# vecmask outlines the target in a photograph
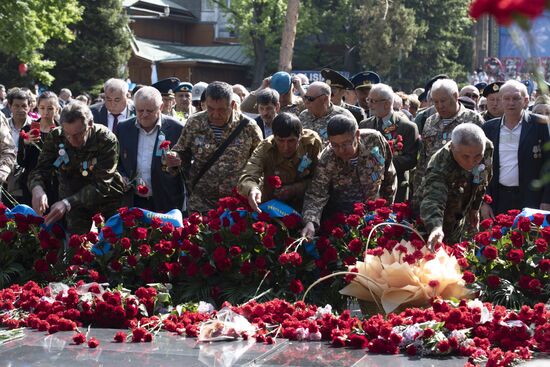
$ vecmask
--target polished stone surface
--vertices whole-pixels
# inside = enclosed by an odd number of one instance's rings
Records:
[[[198,343],[193,339],[180,337],[167,333],[159,333],[153,343],[115,343],[111,341],[117,330],[105,329],[91,329],[89,337],[96,337],[100,342],[98,349],[91,349],[86,345],[72,345],[73,332],[60,332],[52,335],[25,329],[25,337],[0,346],[0,367],[50,366],[54,367],[76,366],[81,367],[94,366],[139,367],[172,366],[199,367],[261,366],[265,367],[292,366],[371,367],[429,367],[433,366],[462,367],[467,359],[455,357],[441,359],[423,358],[411,358],[400,355],[367,355],[364,350],[340,349],[331,348],[327,343],[317,342],[292,342],[282,339],[277,339],[277,343],[270,345],[246,341]]]

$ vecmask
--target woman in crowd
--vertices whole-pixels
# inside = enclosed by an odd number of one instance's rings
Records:
[[[59,126],[58,118],[59,114],[59,103],[57,95],[50,91],[44,91],[38,98],[37,104],[40,118],[29,125],[23,126],[19,139],[19,148],[17,158],[17,164],[24,170],[19,181],[23,192],[22,204],[32,205],[31,201],[32,196],[27,186],[27,178],[36,165],[43,143],[50,131]],[[55,175],[52,174],[52,180],[47,185],[46,191],[49,198],[52,198],[52,203],[57,201],[57,192],[55,179]]]

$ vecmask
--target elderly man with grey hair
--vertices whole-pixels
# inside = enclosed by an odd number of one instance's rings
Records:
[[[119,149],[116,136],[104,126],[93,123],[92,114],[87,105],[79,101],[74,101],[62,110],[60,117],[61,126],[52,130],[44,142],[36,167],[29,175],[28,183],[29,189],[32,193],[32,206],[39,215],[43,215],[49,207],[49,212],[45,217],[45,224],[49,225],[64,219],[67,230],[73,234],[84,234],[90,230],[93,215],[101,213],[106,217],[112,216],[121,205],[123,181],[117,169]],[[45,192],[46,182],[50,182],[52,174],[56,175],[59,184],[58,191],[59,201],[52,203]]]
[[[546,210],[550,210],[550,184],[535,185],[536,181],[548,173],[548,167],[544,164],[550,160],[550,155],[545,146],[550,140],[547,123],[544,116],[537,115],[528,111],[529,96],[525,85],[512,79],[503,85],[498,92],[504,112],[503,117],[492,119],[483,126],[484,133],[493,143],[495,147],[494,168],[494,177],[488,188],[488,193],[493,199],[492,203],[483,205],[481,213],[485,219],[506,212],[511,209],[521,209],[525,207]]]
[[[323,82],[314,82],[308,87],[307,91],[303,97],[305,103],[306,109],[300,113],[299,118],[303,125],[303,127],[317,132],[321,137],[323,142],[327,142],[328,138],[327,131],[327,124],[329,119],[336,115],[344,115],[353,119],[356,119],[351,112],[342,107],[334,105],[331,101],[331,91],[330,86]]]
[[[116,133],[118,123],[135,115],[135,109],[133,105],[129,103],[127,98],[128,88],[128,83],[121,79],[111,78],[105,82],[103,87],[105,96],[104,101],[93,105],[90,108],[92,112],[95,123],[101,124],[107,126],[111,131]]]
[[[120,156],[119,171],[125,180],[126,186],[125,205],[130,206],[135,206],[157,212],[165,212],[175,209],[183,209],[185,191],[183,179],[181,174],[168,171],[163,163],[168,150],[161,147],[162,143],[168,141],[174,143],[178,140],[183,130],[183,123],[177,119],[162,114],[163,101],[161,93],[155,88],[147,86],[137,91],[134,97],[134,103],[137,115],[120,123],[116,133],[120,146]]]
[[[467,223],[473,228],[477,228],[479,221],[479,212],[483,197],[492,176],[492,167],[493,145],[486,137],[482,129],[474,123],[464,123],[455,128],[450,139],[429,161],[427,169],[418,192],[420,200],[420,216],[429,235],[428,242],[434,244],[443,240],[449,244],[460,242]]]
[[[371,117],[363,121],[359,125],[360,128],[368,128],[377,130],[384,135],[390,146],[393,154],[393,162],[397,173],[398,183],[398,187],[395,200],[397,202],[403,202],[408,199],[409,191],[409,171],[416,166],[418,150],[420,142],[417,125],[412,122],[402,113],[393,110],[393,106],[396,96],[400,99],[393,91],[389,85],[380,83],[372,86],[367,99]]]
[[[422,140],[415,175],[413,190],[417,190],[420,186],[422,179],[425,175],[428,163],[433,155],[450,141],[452,132],[459,125],[465,123],[473,123],[481,127],[484,122],[480,114],[474,111],[465,108],[458,100],[459,96],[458,87],[455,81],[448,79],[440,79],[435,81],[431,89],[431,96],[436,112],[426,120],[422,133]],[[414,193],[412,208],[414,213],[418,214],[420,202]]]

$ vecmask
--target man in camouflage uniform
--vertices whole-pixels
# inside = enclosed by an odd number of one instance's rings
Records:
[[[94,124],[91,111],[83,102],[75,101],[63,109],[60,118],[61,126],[51,131],[43,146],[36,168],[29,175],[29,188],[32,193],[33,210],[42,215],[49,206],[51,211],[45,216],[45,223],[50,224],[65,218],[69,233],[83,234],[90,230],[92,216],[100,212],[106,217],[113,215],[120,206],[123,194],[123,182],[117,168],[119,150],[117,138],[105,125]],[[59,197],[64,199],[50,205],[44,187],[52,172],[52,168],[55,170],[59,184]]]
[[[352,113],[358,123],[364,120],[366,117],[364,110],[360,107],[355,106],[347,103],[343,100],[347,90],[353,90],[354,87],[350,80],[349,80],[335,70],[329,69],[322,69],[321,74],[325,80],[325,83],[330,86],[331,92],[331,102],[335,105],[346,109]]]
[[[418,128],[419,134],[422,135],[425,122],[431,116],[436,113],[436,110],[432,103],[431,94],[431,89],[433,85],[437,80],[442,79],[448,79],[448,76],[444,74],[440,74],[435,76],[428,81],[423,92],[418,97],[419,101],[427,104],[427,107],[423,108],[418,111],[414,121]]]
[[[261,86],[255,91],[251,92],[242,102],[240,106],[241,111],[249,113],[258,113],[258,108],[256,104],[256,94],[266,88],[271,88],[275,90],[279,93],[280,112],[286,112],[291,113],[297,116],[306,108],[302,99],[298,96],[294,95],[294,90],[297,90],[300,96],[304,96],[305,92],[302,87],[300,78],[296,76],[292,77],[286,72],[281,71],[274,74],[270,77],[265,78],[262,82]]]
[[[383,134],[390,144],[393,155],[393,163],[397,172],[398,186],[395,202],[403,202],[408,199],[409,179],[409,170],[413,169],[416,165],[419,146],[420,141],[417,126],[413,123],[401,112],[395,112],[392,108],[393,100],[395,95],[391,87],[385,84],[380,83],[374,85],[371,89],[368,100],[369,104],[369,109],[373,116],[359,124],[359,129],[368,128],[377,130]]]
[[[167,167],[182,167],[185,172],[189,172],[187,180],[187,187],[190,192],[188,207],[189,212],[205,212],[216,207],[219,199],[227,196],[231,196],[233,188],[237,185],[240,174],[254,150],[262,139],[262,133],[256,122],[234,110],[235,103],[232,99],[233,91],[229,84],[222,82],[212,82],[205,91],[207,110],[195,114],[190,117],[177,143],[171,150],[178,155],[167,155]],[[199,178],[199,173],[214,153],[241,123],[244,127],[213,164]]]
[[[16,160],[15,148],[15,144],[11,134],[7,119],[6,118],[3,113],[0,112],[0,185],[5,183],[15,164]]]
[[[252,208],[259,212],[258,204],[274,198],[285,202],[298,211],[302,210],[303,199],[305,191],[310,181],[317,163],[319,154],[322,148],[322,143],[318,134],[311,130],[303,129],[300,120],[294,115],[287,113],[283,113],[276,116],[272,123],[273,135],[261,142],[255,150],[244,169],[238,185],[239,194],[247,197]],[[278,176],[283,185],[279,188],[271,186],[267,178],[271,176]]]
[[[477,112],[467,109],[458,102],[458,86],[452,79],[439,79],[433,85],[431,89],[431,94],[434,105],[437,112],[426,120],[422,135],[422,140],[415,174],[414,185],[415,190],[420,187],[422,179],[425,175],[427,166],[430,159],[438,150],[450,141],[452,132],[455,127],[463,123],[469,122],[474,123],[480,127],[483,123],[483,119]],[[420,202],[415,196],[412,207],[414,213],[418,213]]]
[[[327,133],[327,122],[333,116],[341,114],[353,119],[356,119],[347,109],[334,105],[330,100],[331,89],[325,82],[313,82],[309,87],[304,97],[305,103],[307,109],[301,112],[299,117],[302,123],[303,127],[315,131],[320,135],[324,142],[326,142],[328,138]]]
[[[395,169],[392,162],[392,154],[388,143],[379,132],[371,129],[359,130],[357,123],[354,118],[341,115],[336,115],[329,120],[327,127],[330,144],[322,152],[310,186],[306,192],[303,211],[303,220],[306,224],[302,232],[305,237],[312,238],[320,224],[322,214],[326,217],[338,212],[349,213],[353,211],[353,204],[357,202],[364,202],[381,197],[392,203],[395,195],[397,183]]]
[[[480,127],[471,123],[464,123],[454,129],[452,133],[451,142],[446,143],[430,160],[419,194],[421,199],[420,216],[429,234],[428,243],[433,244],[442,241],[444,237],[446,243],[452,244],[460,241],[467,223],[473,228],[477,228],[479,220],[479,210],[488,184],[492,176],[492,164],[493,144],[488,140]]]

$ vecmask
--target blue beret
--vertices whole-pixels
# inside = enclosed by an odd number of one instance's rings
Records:
[[[192,92],[193,86],[191,83],[187,82],[181,82],[175,89],[174,91],[175,93],[180,92]]]

